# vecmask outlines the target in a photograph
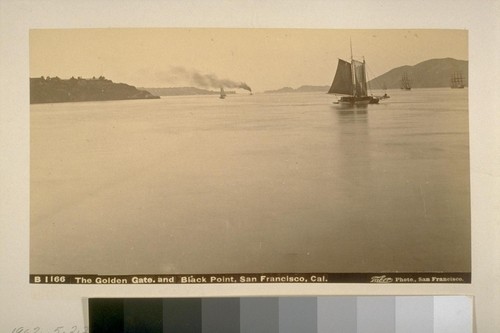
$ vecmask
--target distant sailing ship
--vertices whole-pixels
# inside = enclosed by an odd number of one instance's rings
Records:
[[[407,72],[404,72],[401,81],[401,89],[404,90],[411,90],[411,86],[409,78]]]
[[[463,89],[464,87],[464,79],[461,72],[454,72],[450,80],[450,82],[451,88],[456,89]]]
[[[226,97],[226,94],[222,86],[220,89],[220,97],[218,98],[223,99]]]
[[[366,68],[365,60],[362,61],[354,60],[352,54],[352,43],[351,45],[351,62],[339,59],[336,73],[332,84],[328,92],[330,94],[337,94],[346,95],[348,96],[342,96],[335,104],[359,105],[376,104],[379,102],[379,98],[372,96],[368,96],[368,88],[366,76]]]

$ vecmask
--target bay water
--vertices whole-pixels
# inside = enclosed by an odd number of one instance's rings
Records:
[[[158,100],[142,100],[44,104],[31,105],[31,175],[30,274],[119,274],[313,272],[470,272],[470,205],[468,111],[467,89],[440,89],[388,90],[390,98],[364,108],[343,107],[333,104],[337,97],[321,93],[260,94],[233,94],[222,100],[217,95],[164,97]]]

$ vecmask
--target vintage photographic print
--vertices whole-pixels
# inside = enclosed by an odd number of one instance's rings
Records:
[[[36,29],[30,31],[30,283],[114,284],[141,283],[325,283],[348,282],[373,283],[470,283],[471,274],[471,244],[468,105],[468,34],[466,30],[364,30],[189,28],[136,29]]]

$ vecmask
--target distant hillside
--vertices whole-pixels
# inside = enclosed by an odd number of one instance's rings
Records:
[[[155,99],[160,97],[153,95],[146,91],[142,91],[132,86],[122,83],[115,83],[103,77],[90,79],[74,78],[64,80],[57,77],[52,78],[48,77],[46,78],[43,77],[39,78],[30,78],[30,104],[45,103],[74,102],[87,101],[121,100],[136,99]]]
[[[151,93],[158,96],[173,96],[194,95],[217,95],[221,93],[218,91],[213,91],[191,87],[171,87],[169,88],[139,88],[139,89],[147,91]],[[235,94],[235,91],[226,91],[225,94]]]
[[[454,73],[461,73],[464,79],[465,86],[468,86],[468,61],[458,60],[451,58],[446,58],[442,59],[433,59],[422,62],[413,66],[403,66],[395,68],[384,74],[368,82],[371,89],[383,89],[385,87],[389,89],[400,88],[400,83],[403,73],[407,73],[411,83],[411,88],[423,88],[446,87],[450,87],[450,79]]]
[[[318,86],[304,85],[296,89],[294,89],[290,87],[284,87],[280,89],[276,90],[268,90],[263,93],[286,93],[307,92],[327,92],[329,88],[329,86]]]

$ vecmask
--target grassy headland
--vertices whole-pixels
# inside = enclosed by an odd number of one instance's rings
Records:
[[[155,99],[160,98],[146,91],[137,89],[136,87],[122,83],[115,83],[102,76],[98,78],[86,79],[80,78],[61,79],[57,77],[50,77],[30,78],[30,104],[90,101],[125,100],[134,99]]]

